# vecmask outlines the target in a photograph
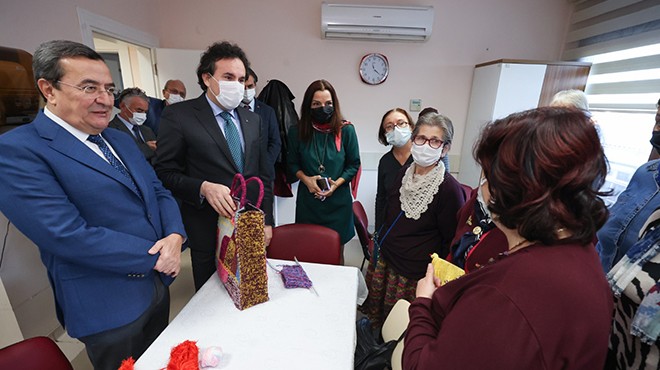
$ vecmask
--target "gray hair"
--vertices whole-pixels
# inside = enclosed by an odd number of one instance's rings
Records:
[[[413,137],[418,134],[421,126],[427,126],[436,127],[440,128],[443,132],[442,140],[447,144],[451,144],[453,138],[454,130],[453,125],[450,119],[442,114],[436,113],[428,113],[419,118],[412,133]]]
[[[139,88],[135,87],[133,88],[128,88],[124,89],[120,94],[119,93],[118,100],[120,103],[125,101],[133,97],[138,97],[144,100],[148,103],[149,99],[144,91]]]
[[[44,79],[50,82],[55,88],[59,89],[59,85],[58,81],[63,77],[64,71],[62,67],[59,63],[61,59],[78,57],[87,59],[104,61],[101,55],[89,47],[83,44],[67,40],[52,40],[41,44],[34,53],[32,65],[35,81],[36,84],[39,79]]]
[[[580,109],[588,112],[589,108],[587,98],[584,92],[579,90],[572,89],[570,90],[563,90],[556,93],[553,97],[549,105],[549,106],[554,107],[563,107]]]

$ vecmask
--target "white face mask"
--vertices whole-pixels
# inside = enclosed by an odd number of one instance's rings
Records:
[[[167,99],[167,103],[171,105],[179,102],[182,102],[184,99],[181,95],[177,94],[172,94],[170,93],[168,98]]]
[[[244,84],[238,81],[217,81],[211,74],[211,78],[217,82],[219,87],[219,91],[218,95],[214,95],[221,107],[226,110],[232,110],[236,108],[240,103],[243,98],[245,89]],[[212,89],[210,93],[213,93]]]
[[[413,143],[411,150],[411,153],[414,161],[418,166],[422,167],[426,167],[437,164],[440,159],[442,154],[442,150],[444,145],[436,149],[432,148],[427,144],[419,146]]]
[[[129,110],[132,114],[132,118],[129,118],[129,122],[135,125],[139,126],[143,125],[146,120],[147,116],[147,113],[145,113],[133,112]]]
[[[396,125],[392,131],[386,133],[386,138],[388,143],[396,147],[401,147],[407,144],[410,139],[411,135],[411,131],[410,127],[400,128]]]
[[[488,208],[483,196],[482,189],[482,187],[487,181],[485,177],[480,180],[480,183],[477,189],[477,200],[479,203],[482,210],[488,218],[492,218],[490,210]]]
[[[246,104],[250,104],[253,100],[256,94],[256,89],[254,88],[252,89],[245,89],[243,101]]]

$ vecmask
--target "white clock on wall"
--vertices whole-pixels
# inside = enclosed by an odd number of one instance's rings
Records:
[[[372,85],[377,85],[382,83],[387,79],[389,72],[389,64],[387,59],[384,55],[377,53],[371,53],[364,56],[360,62],[359,71],[360,76],[363,82]]]

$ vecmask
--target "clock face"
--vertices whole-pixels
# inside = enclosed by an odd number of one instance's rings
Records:
[[[376,53],[368,54],[363,57],[360,63],[360,67],[359,71],[362,81],[368,84],[375,85],[383,83],[389,75],[389,64],[387,59],[384,55]]]

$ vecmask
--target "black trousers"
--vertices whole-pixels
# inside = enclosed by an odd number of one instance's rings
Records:
[[[201,208],[196,208],[185,202],[181,208],[182,216],[188,239],[191,257],[191,262],[195,289],[197,292],[216,271],[216,258],[217,228],[218,214],[205,202]]]
[[[155,294],[149,307],[138,319],[133,322],[118,328],[112,329],[78,339],[85,344],[87,353],[95,370],[116,370],[124,359],[131,357],[136,360],[142,355],[164,329],[168,325],[170,302],[169,290],[162,282],[158,273],[154,278]]]

